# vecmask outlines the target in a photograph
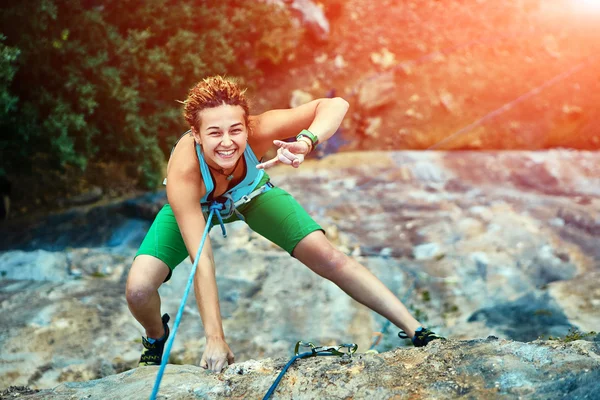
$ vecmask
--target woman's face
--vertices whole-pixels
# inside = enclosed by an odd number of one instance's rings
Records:
[[[205,159],[210,163],[227,170],[235,167],[237,161],[244,153],[247,143],[248,132],[245,120],[245,114],[244,109],[240,106],[222,105],[217,107],[204,109],[200,113],[200,132],[193,131],[195,141],[202,146]]]

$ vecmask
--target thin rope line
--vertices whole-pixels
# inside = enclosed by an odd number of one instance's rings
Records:
[[[539,93],[544,89],[566,78],[585,67],[599,57],[597,56],[593,56],[564,72],[552,78],[541,85],[518,97],[514,100],[505,104],[481,118],[466,126],[444,139],[427,148],[426,150],[432,150],[438,148],[439,146],[460,135],[471,130],[484,122],[497,116],[505,112],[510,109],[515,105]]]
[[[212,219],[215,209],[211,209],[203,236],[194,261],[187,284],[174,324],[172,333],[167,342],[165,353],[162,358],[161,363],[150,398],[150,400],[155,400],[157,395],[165,368],[167,364],[172,345],[175,339],[175,336],[181,320],[183,312],[195,274],[196,270],[205,241],[212,225]]]

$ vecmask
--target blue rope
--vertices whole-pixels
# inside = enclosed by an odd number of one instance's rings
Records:
[[[331,352],[324,351],[322,352],[307,352],[298,354],[291,358],[281,371],[276,379],[271,386],[266,394],[263,398],[263,400],[268,400],[272,395],[276,389],[281,380],[291,365],[298,359],[305,358],[313,356],[331,356],[338,355]]]
[[[223,220],[221,215],[220,212],[224,207],[224,205],[215,201],[211,204],[210,209],[211,213],[216,212],[217,217],[222,230],[223,237],[227,238],[227,235]],[[209,224],[212,224],[212,219],[209,215]]]
[[[216,213],[224,235],[226,238],[226,232],[222,218],[219,212],[223,207],[222,203],[213,202],[210,207],[210,213],[207,219],[206,227],[190,273],[186,288],[173,326],[172,334],[169,338],[166,345],[165,353],[162,358],[161,363],[150,398],[150,400],[155,400],[157,395],[164,372],[175,337],[178,328],[182,317],[183,312],[195,274],[202,250],[209,232],[212,226],[212,216]]]

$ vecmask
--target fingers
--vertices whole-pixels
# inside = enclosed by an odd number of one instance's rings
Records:
[[[221,358],[217,361],[216,361],[214,365],[211,369],[213,372],[219,373],[222,371],[226,364],[226,360],[224,356],[223,358]]]
[[[268,169],[280,163],[292,166],[297,169],[304,160],[304,154],[301,152],[306,144],[295,142],[290,143],[278,140],[274,140],[273,143],[278,147],[277,156],[267,161],[256,166],[257,169]]]
[[[298,156],[297,154],[295,158],[292,162],[292,166],[297,169],[304,160],[304,155],[300,154]]]
[[[274,140],[274,144],[281,149],[286,149],[295,154],[306,154],[311,148],[308,143],[302,140],[293,142],[286,142],[278,140]]]
[[[291,151],[287,148],[280,148],[278,151],[278,158],[280,162],[286,165],[291,165],[297,169],[304,159],[304,156],[301,154],[296,154]]]
[[[279,148],[277,152],[277,156],[272,159],[260,164],[256,166],[259,169],[268,169],[280,163],[287,165],[292,165],[297,168],[301,162],[298,157],[302,157],[303,162],[303,156],[299,156],[292,153],[288,150],[284,148]]]
[[[277,157],[274,157],[274,158],[263,163],[257,164],[256,168],[259,169],[267,169],[272,167],[279,163],[279,161]]]
[[[229,352],[228,354],[224,354],[217,356],[209,357],[208,359],[202,358],[200,364],[201,368],[209,370],[213,372],[220,373],[226,366],[234,363],[234,357],[233,353]]]
[[[208,369],[208,364],[205,358],[203,356],[200,363],[200,367],[204,369]]]
[[[201,358],[200,367],[214,372],[219,373],[229,364],[233,363],[234,356],[233,353],[227,344],[223,339],[214,338],[212,339],[207,339],[207,345]]]
[[[202,368],[210,370],[214,372],[220,372],[223,368],[225,365],[226,359],[224,355],[221,357],[216,356],[212,357],[209,357],[206,359],[203,358],[201,361],[200,366]]]
[[[283,147],[278,150],[278,158],[280,162],[287,165],[291,165],[295,159],[295,155],[288,150],[287,148]]]

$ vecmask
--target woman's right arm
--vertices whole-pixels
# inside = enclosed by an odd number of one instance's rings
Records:
[[[174,213],[186,247],[193,262],[198,250],[206,225],[200,202],[203,195],[204,188],[199,168],[196,163],[186,163],[192,166],[185,166],[185,157],[178,157],[178,153],[174,153],[169,166],[167,181],[167,196]],[[207,237],[199,259],[194,281],[194,290],[206,337],[207,345],[200,366],[218,372],[229,363],[233,363],[233,355],[225,342],[219,303],[213,256],[209,237]]]

